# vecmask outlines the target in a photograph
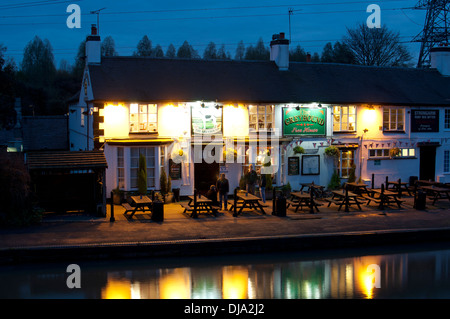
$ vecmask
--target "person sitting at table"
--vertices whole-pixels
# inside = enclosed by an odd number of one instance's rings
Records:
[[[212,201],[212,205],[214,206],[218,206],[219,204],[218,200],[217,199],[217,191],[215,186],[213,185],[211,185],[209,190],[208,191],[206,195],[206,197]]]

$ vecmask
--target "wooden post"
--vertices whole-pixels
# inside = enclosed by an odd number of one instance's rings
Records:
[[[234,206],[233,211],[234,209],[233,216],[236,217],[237,217],[237,188],[235,188],[234,191]]]
[[[386,176],[385,183],[385,188],[387,191],[388,187],[388,176]]]
[[[379,209],[384,210],[384,186],[382,183],[381,187],[380,202]]]
[[[276,215],[277,214],[276,203],[276,190],[274,186],[273,188],[273,195],[272,200],[273,204],[272,202],[273,205],[272,206],[273,208],[272,215]]]
[[[114,212],[114,205],[113,196],[113,192],[111,192],[111,202],[110,207],[111,205],[111,211],[110,222],[114,222],[115,221]]]
[[[401,178],[399,178],[398,181],[398,193],[400,199],[402,196],[401,182]]]
[[[194,204],[193,213],[192,215],[195,219],[197,216],[197,191],[198,190],[194,189]]]
[[[314,214],[313,195],[313,190],[314,189],[310,188],[311,192],[310,190],[310,213],[313,214]]]
[[[345,199],[344,197],[345,205],[345,212],[349,212],[349,208],[348,206],[349,202],[348,195],[348,189],[349,188],[345,187]]]
[[[375,186],[374,181],[374,173],[372,173],[372,182],[371,180],[372,185],[372,189],[376,188],[375,187],[374,184]]]

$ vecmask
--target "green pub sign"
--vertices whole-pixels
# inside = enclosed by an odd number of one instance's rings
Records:
[[[283,108],[283,135],[306,136],[310,135],[321,136],[326,136],[326,108],[301,108],[298,110],[295,108]]]

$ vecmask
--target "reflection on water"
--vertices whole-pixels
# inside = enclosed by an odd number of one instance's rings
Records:
[[[332,298],[342,299],[353,298],[450,298],[450,250],[429,250],[423,251],[404,251],[386,254],[381,251],[366,253],[364,257],[361,252],[345,253],[330,252],[283,254],[278,254],[247,256],[231,256],[175,259],[139,260],[108,262],[80,262],[81,272],[81,289],[69,289],[66,285],[67,274],[66,269],[67,265],[34,265],[0,268],[0,298],[89,298],[120,299],[305,299]]]

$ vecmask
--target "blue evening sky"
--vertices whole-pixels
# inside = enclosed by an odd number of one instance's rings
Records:
[[[340,41],[346,33],[346,27],[354,27],[357,23],[364,22],[370,14],[365,11],[369,4],[378,4],[381,8],[381,22],[392,30],[400,33],[401,39],[408,47],[416,62],[420,44],[409,42],[422,30],[426,11],[412,9],[418,0],[394,0],[372,1],[344,0],[229,0],[225,1],[201,0],[180,0],[150,1],[129,0],[125,1],[89,0],[0,0],[0,43],[7,47],[6,55],[14,58],[19,67],[22,60],[23,51],[27,43],[36,35],[43,39],[48,39],[54,50],[55,62],[58,66],[62,58],[73,64],[80,42],[89,34],[91,24],[96,23],[98,17],[90,11],[106,8],[100,13],[100,35],[102,39],[110,35],[115,41],[116,49],[121,56],[131,55],[140,39],[146,34],[152,42],[153,47],[160,44],[165,52],[171,42],[177,49],[186,39],[202,57],[203,52],[208,43],[212,41],[218,46],[224,44],[227,51],[234,57],[237,43],[243,39],[246,46],[255,44],[261,36],[268,47],[272,34],[284,32],[289,39],[289,8],[294,9],[291,18],[291,46],[299,45],[312,54],[316,52],[321,53],[324,45],[328,42]],[[68,14],[65,9],[71,4],[78,4],[82,12],[80,29],[69,29],[66,25]]]

